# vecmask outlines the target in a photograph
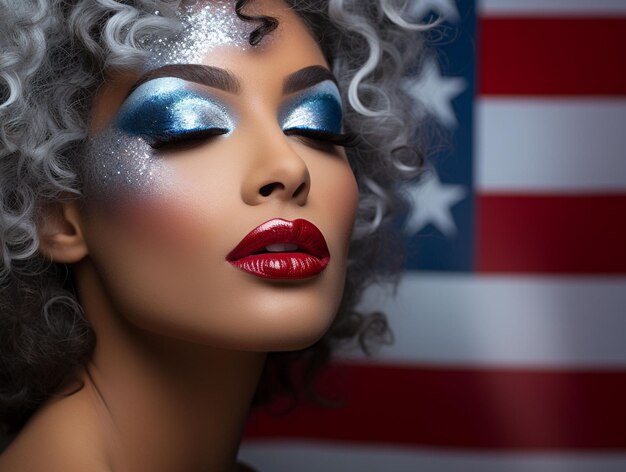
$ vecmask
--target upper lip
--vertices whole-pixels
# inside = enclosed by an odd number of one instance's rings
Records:
[[[275,218],[261,224],[249,232],[225,258],[229,261],[234,261],[264,250],[266,246],[274,244],[293,244],[298,246],[297,251],[308,253],[321,259],[329,256],[329,251],[324,237],[319,229],[312,223],[303,219],[298,219],[291,221],[280,218]]]

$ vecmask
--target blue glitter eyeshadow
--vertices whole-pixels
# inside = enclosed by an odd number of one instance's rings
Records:
[[[298,129],[309,130],[338,134],[342,133],[342,109],[340,93],[334,82],[327,80],[310,88],[285,105],[279,114],[279,121],[283,131]]]
[[[143,137],[150,145],[173,138],[179,138],[201,132],[218,129],[224,130],[224,133],[232,131],[234,124],[231,114],[227,107],[215,99],[190,88],[188,82],[181,79],[168,77],[155,79],[140,85],[125,101],[119,112],[116,124],[118,129],[129,135]]]

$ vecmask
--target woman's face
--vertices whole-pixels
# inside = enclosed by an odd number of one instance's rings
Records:
[[[85,202],[82,221],[90,258],[115,309],[133,323],[145,330],[223,348],[266,351],[304,348],[323,335],[336,313],[343,291],[347,252],[357,204],[357,187],[343,148],[331,143],[341,132],[341,101],[321,51],[298,16],[278,0],[254,0],[247,11],[277,17],[280,26],[255,48],[242,41],[259,23],[242,23],[232,11],[234,2],[205,2],[183,13],[185,29],[173,43],[153,40],[148,67],[139,74],[118,74],[100,90],[93,110],[91,146],[85,158]]]

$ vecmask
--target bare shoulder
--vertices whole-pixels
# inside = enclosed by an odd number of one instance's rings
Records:
[[[52,472],[82,472],[86,471],[101,472],[110,472],[106,459],[105,447],[101,435],[97,414],[89,391],[84,389],[72,395],[52,400],[45,404],[31,419],[16,438],[0,457],[0,470],[4,472],[35,472],[39,471]]]

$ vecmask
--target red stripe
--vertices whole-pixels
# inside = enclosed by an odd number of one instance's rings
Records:
[[[567,372],[519,370],[438,369],[344,365],[336,366],[321,379],[321,390],[340,392],[346,403],[343,408],[301,407],[284,416],[270,416],[265,413],[255,413],[250,422],[246,437],[319,439],[402,444],[435,447],[512,450],[563,450],[574,449],[617,450],[626,448],[626,372],[597,372],[589,371]]]
[[[626,273],[626,194],[606,195],[531,195],[516,196],[510,195],[484,194],[477,197],[477,270],[484,272],[582,273]]]
[[[626,55],[624,51],[624,33],[626,29],[626,18],[500,18],[488,17],[479,21],[479,93],[487,95],[626,95]]]

